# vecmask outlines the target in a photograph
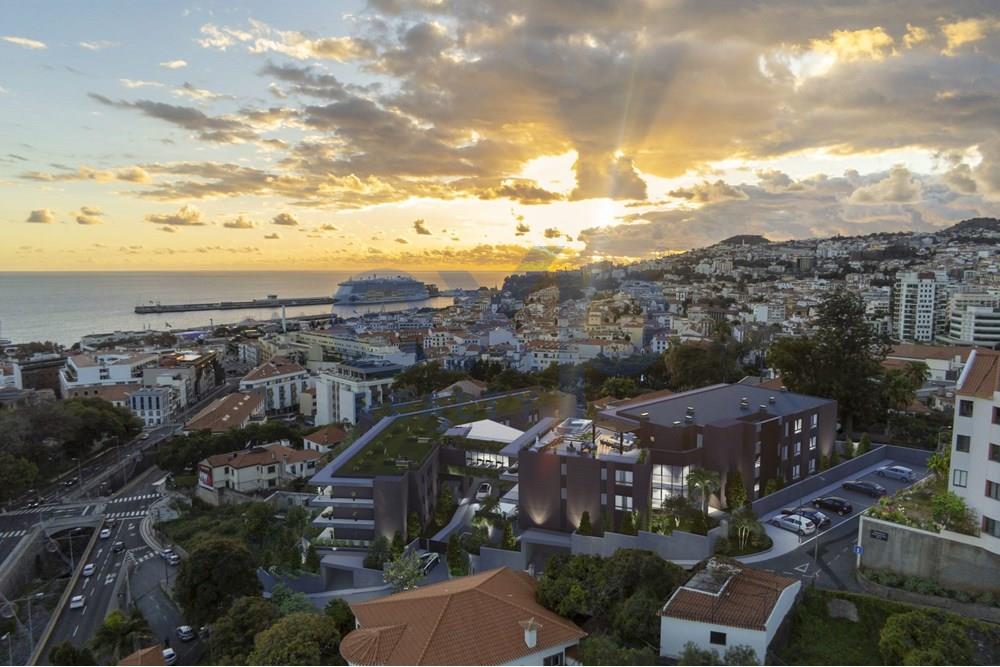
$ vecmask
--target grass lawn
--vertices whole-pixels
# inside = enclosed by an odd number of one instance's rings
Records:
[[[391,474],[400,472],[406,468],[397,467],[396,460],[405,459],[418,465],[422,464],[441,438],[438,419],[434,415],[422,414],[399,418],[346,463],[342,471],[347,474],[356,473],[363,475]]]

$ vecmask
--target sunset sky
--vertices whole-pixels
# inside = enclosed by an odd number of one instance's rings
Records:
[[[602,258],[633,260],[712,243],[733,234],[752,233],[780,239],[942,227],[972,216],[1000,216],[1000,15],[996,0],[775,1],[641,0],[374,0],[366,2],[5,2],[0,31],[0,271],[103,269],[347,269],[390,266],[410,270],[571,266]]]

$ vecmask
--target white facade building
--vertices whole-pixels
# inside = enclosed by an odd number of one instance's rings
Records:
[[[251,371],[240,381],[240,391],[262,391],[265,396],[265,410],[269,413],[298,411],[299,393],[310,387],[310,377],[306,369],[282,357],[274,357]]]
[[[355,424],[363,413],[389,400],[391,387],[397,374],[403,370],[402,366],[383,360],[370,359],[353,362],[336,363],[329,365],[315,379],[316,397],[316,415],[315,422],[317,426],[334,423],[344,423]]]
[[[906,272],[897,274],[891,297],[892,323],[892,337],[901,341],[932,342],[936,336],[945,332],[947,321],[947,305],[949,289],[946,278],[942,272]]]
[[[169,422],[176,412],[178,405],[178,398],[176,390],[169,386],[157,386],[155,387],[142,387],[128,394],[128,406],[132,413],[143,421],[146,427],[153,427],[162,425]]]
[[[156,367],[159,357],[153,354],[100,353],[94,354],[87,353],[67,357],[65,365],[60,371],[60,385],[63,396],[69,395],[71,390],[82,386],[128,384],[141,382],[144,368]]]

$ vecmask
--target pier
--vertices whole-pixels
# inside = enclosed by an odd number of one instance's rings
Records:
[[[274,295],[270,295],[266,298],[247,301],[227,301],[207,303],[167,304],[155,304],[135,306],[134,313],[139,314],[172,313],[200,311],[251,309],[268,309],[285,306],[289,307],[321,305],[331,305],[336,302],[333,296],[317,297],[279,298]]]

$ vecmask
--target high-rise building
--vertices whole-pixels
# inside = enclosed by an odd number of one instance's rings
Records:
[[[951,343],[994,347],[1000,344],[1000,296],[985,292],[959,292],[952,295],[949,301],[949,314],[947,334],[945,340]]]
[[[936,336],[945,332],[947,320],[947,302],[949,291],[946,275],[940,272],[902,272],[897,274],[891,297],[892,329],[891,337],[900,341],[919,342],[932,342]]]

